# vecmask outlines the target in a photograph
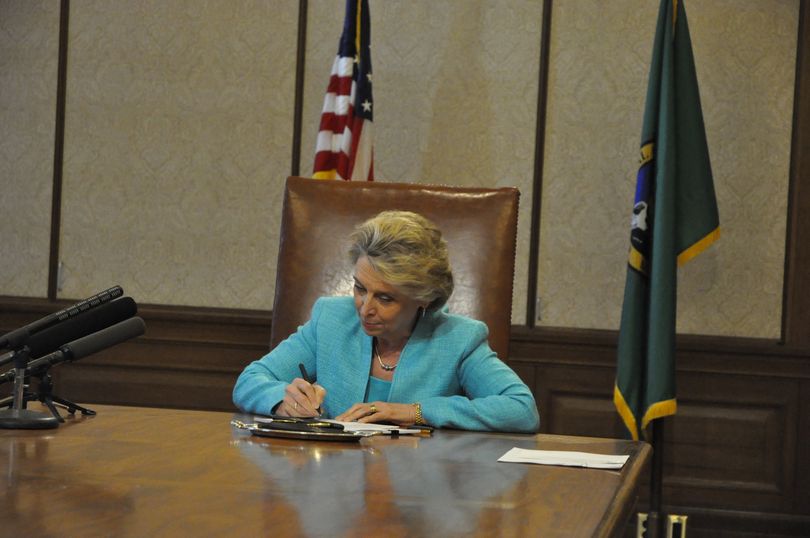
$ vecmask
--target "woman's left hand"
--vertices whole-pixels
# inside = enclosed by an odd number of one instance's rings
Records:
[[[377,423],[382,422],[391,423],[399,425],[409,425],[415,423],[415,410],[413,404],[395,403],[390,403],[377,401],[368,403],[357,403],[335,418],[339,421],[354,421],[366,423]]]

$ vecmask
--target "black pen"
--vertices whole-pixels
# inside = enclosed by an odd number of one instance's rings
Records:
[[[303,364],[304,363],[299,363],[299,368],[302,375],[302,378],[307,382],[311,384],[311,385],[314,384],[315,380],[310,378]],[[320,406],[315,410],[320,414],[322,413]]]
[[[308,374],[303,363],[299,363],[299,368],[302,375],[302,378],[306,381],[311,384],[315,384],[315,379],[311,379]]]
[[[431,433],[434,431],[434,427],[427,425],[423,425],[411,424],[413,425],[402,426],[403,429],[417,429],[423,431],[421,432]]]

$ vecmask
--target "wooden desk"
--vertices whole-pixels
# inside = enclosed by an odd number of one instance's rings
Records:
[[[94,417],[76,416],[54,430],[0,430],[0,467],[3,485],[0,501],[0,533],[4,536],[197,536],[544,536],[612,536],[621,534],[635,502],[635,489],[652,450],[646,443],[546,435],[518,435],[439,431],[431,437],[369,438],[355,444],[257,438],[228,425],[234,415],[226,413],[103,406],[89,406],[99,413]],[[562,449],[631,455],[621,472],[505,463],[495,461],[511,447]]]

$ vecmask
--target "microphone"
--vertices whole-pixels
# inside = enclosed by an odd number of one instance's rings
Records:
[[[67,343],[54,352],[29,362],[24,375],[39,375],[54,365],[65,362],[72,362],[80,359],[133,338],[144,334],[146,329],[144,321],[139,317],[133,317],[92,334]],[[10,370],[0,375],[0,384],[15,380],[15,370]]]
[[[84,312],[100,305],[106,303],[123,295],[123,289],[119,286],[114,286],[76,304],[42,318],[23,327],[10,332],[0,338],[0,350],[8,348],[13,349],[26,344],[29,337],[47,328],[79,315]]]
[[[128,296],[102,305],[97,308],[85,311],[75,317],[46,329],[30,337],[28,341],[30,359],[36,359],[59,348],[63,344],[94,333],[133,316],[137,313],[137,306],[134,300]],[[0,357],[0,366],[13,361],[14,353],[10,352]]]

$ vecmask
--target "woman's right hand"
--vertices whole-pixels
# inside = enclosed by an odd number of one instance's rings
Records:
[[[285,395],[281,403],[276,409],[276,414],[293,417],[316,417],[321,415],[321,407],[327,391],[321,386],[317,384],[312,384],[301,378],[295,378],[291,383],[286,386]]]

